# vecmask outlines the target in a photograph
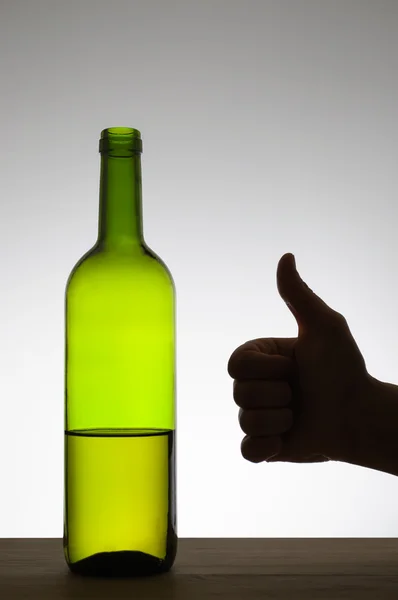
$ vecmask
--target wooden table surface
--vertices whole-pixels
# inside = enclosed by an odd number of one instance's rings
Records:
[[[398,539],[344,539],[340,538],[324,539],[180,539],[178,556],[173,570],[166,574],[150,578],[116,580],[83,578],[69,573],[63,558],[61,539],[0,539],[0,600],[135,600],[161,600],[165,599],[182,600],[226,599],[231,600],[286,600],[337,600],[341,599],[360,600],[398,600]]]

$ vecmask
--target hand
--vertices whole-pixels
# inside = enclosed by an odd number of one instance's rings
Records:
[[[350,448],[355,442],[361,419],[361,404],[368,396],[367,392],[370,379],[363,357],[350,331],[345,318],[326,304],[304,283],[297,272],[293,255],[286,254],[280,259],[277,270],[277,285],[279,293],[293,314],[298,324],[298,338],[266,338],[249,341],[236,349],[228,361],[228,372],[234,380],[233,393],[234,399],[240,408],[239,417],[241,428],[246,435],[242,442],[241,450],[244,457],[253,462],[269,461],[316,462],[330,460],[344,460],[350,453]]]

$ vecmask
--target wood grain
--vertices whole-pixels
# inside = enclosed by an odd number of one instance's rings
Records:
[[[169,574],[146,579],[110,580],[80,578],[69,573],[63,558],[62,542],[58,539],[0,539],[0,600],[83,600],[88,599],[103,600],[161,600],[165,599],[180,600],[212,599],[245,600],[285,600],[337,600],[341,599],[360,600],[398,600],[398,539],[272,539],[181,539],[175,567]]]

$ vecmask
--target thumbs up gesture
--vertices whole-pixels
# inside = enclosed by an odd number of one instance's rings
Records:
[[[245,435],[240,448],[244,457],[251,462],[269,461],[316,462],[331,460],[343,460],[350,455],[355,442],[361,411],[361,398],[366,397],[370,378],[362,355],[343,316],[331,308],[304,283],[297,271],[293,254],[286,254],[280,259],[277,270],[277,285],[279,293],[295,317],[298,327],[298,338],[263,338],[247,342],[234,351],[228,362],[228,371],[233,380],[233,398],[240,408],[239,417],[240,425]]]

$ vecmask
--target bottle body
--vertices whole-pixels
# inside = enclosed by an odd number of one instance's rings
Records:
[[[98,243],[77,265],[72,272],[66,287],[65,462],[64,547],[66,560],[71,570],[82,574],[106,576],[146,575],[167,570],[173,565],[176,551],[175,410],[175,289],[173,280],[166,266],[140,239],[121,235],[119,244]],[[112,203],[112,196],[108,191],[107,203]],[[118,238],[113,230],[113,243]]]

